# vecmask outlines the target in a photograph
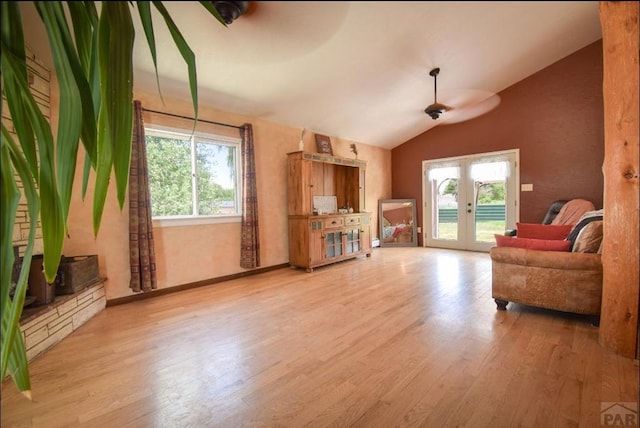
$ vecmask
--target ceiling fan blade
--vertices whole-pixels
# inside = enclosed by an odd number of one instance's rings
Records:
[[[447,115],[446,120],[442,123],[446,125],[458,123],[473,119],[483,115],[495,109],[500,103],[501,99],[497,94],[495,94],[479,102],[461,108],[457,108],[451,115]]]
[[[453,107],[437,102],[428,106],[425,110],[437,110],[448,111],[453,109]]]

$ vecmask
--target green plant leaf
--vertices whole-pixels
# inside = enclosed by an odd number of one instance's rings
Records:
[[[3,81],[8,82],[18,80],[28,84],[28,76],[26,64],[25,42],[21,25],[14,25],[21,22],[21,15],[17,2],[0,2],[1,13],[0,17],[1,21],[0,31],[2,43],[1,47],[2,57],[8,57],[6,61],[12,60],[14,66],[10,69],[3,65],[2,67]],[[6,99],[13,121],[13,126],[20,139],[22,149],[33,175],[37,177],[38,165],[36,144],[31,125],[26,108],[21,101],[22,96],[18,85],[8,84],[3,84],[3,90],[6,95]]]
[[[20,69],[23,62],[17,60],[10,54],[2,54],[3,87],[11,94],[15,94],[21,102],[20,108],[24,108],[28,115],[24,120],[29,120],[35,133],[40,161],[37,174],[32,177],[38,177],[36,181],[39,187],[39,197],[41,209],[48,214],[41,217],[45,274],[48,282],[54,282],[61,255],[65,229],[61,199],[58,193],[56,180],[53,150],[54,146],[52,133],[49,125],[36,103],[25,80],[17,78],[20,74],[15,71]],[[16,132],[20,141],[29,140],[34,135],[23,135],[21,128],[15,126]],[[3,38],[2,43],[3,52],[5,44]],[[11,111],[15,125],[16,119]],[[10,111],[13,104],[9,104]]]
[[[10,155],[8,145],[5,141],[5,135],[10,138],[3,123],[2,128],[1,174],[0,199],[3,209],[3,214],[0,220],[2,248],[7,249],[14,247],[12,241],[16,215],[17,210],[20,198],[20,193],[17,186],[10,160]],[[11,304],[11,299],[10,295],[12,284],[12,277],[14,261],[14,256],[13,251],[3,251],[1,255],[1,292],[0,296],[2,308],[8,308]],[[10,333],[6,331],[10,326],[5,327],[4,319],[10,311],[3,310],[2,341],[2,378],[4,378],[8,364],[8,356],[11,351],[11,339],[5,344],[5,337]]]
[[[93,44],[92,46],[93,34],[93,28],[89,11],[87,10],[85,2],[72,2],[67,3],[73,27],[74,37],[79,59],[85,75],[89,75],[91,67]]]
[[[86,151],[92,167],[96,169],[97,159],[97,116],[101,101],[101,95],[97,48],[99,19],[95,3],[90,1],[80,2],[67,2],[74,27],[74,32],[79,58],[82,65],[83,72],[89,85],[93,103],[93,119],[89,121],[86,115],[83,119],[82,143]],[[84,175],[82,197],[84,201],[86,194],[86,183],[89,175]],[[86,125],[90,127],[89,131],[85,130]],[[92,132],[88,137],[87,132]],[[83,110],[83,114],[88,113]]]
[[[84,158],[83,169],[82,182],[81,197],[84,202],[88,188],[89,179],[92,168],[92,163],[87,153]],[[93,167],[95,168],[95,164]]]
[[[138,9],[141,22],[150,51],[154,66],[158,91],[160,97],[163,103],[160,85],[157,64],[157,55],[154,31],[150,5],[150,1],[140,1],[136,2]]]
[[[99,149],[97,155],[98,161],[96,171],[96,177],[94,187],[93,212],[93,233],[97,236],[100,226],[109,185],[112,163],[113,165],[112,148],[110,143],[109,130],[105,111],[101,109],[98,119],[98,133]]]
[[[88,85],[82,73],[81,67],[73,49],[72,39],[66,24],[62,8],[60,2],[38,2],[36,7],[46,27],[54,64],[59,88],[58,113],[58,131],[56,141],[56,162],[59,194],[60,194],[64,225],[66,225],[73,187],[75,173],[77,153],[82,125],[82,123],[93,123],[93,116],[91,96]],[[83,104],[90,110],[83,119]],[[88,132],[87,138],[95,138],[95,132]],[[90,129],[91,125],[84,128]]]
[[[125,2],[105,2],[102,6],[100,18],[98,47],[99,55],[100,79],[102,83],[101,106],[98,118],[98,160],[96,170],[96,179],[94,199],[94,235],[98,233],[108,189],[112,166],[115,173],[118,201],[121,209],[123,208],[128,185],[133,121],[133,75],[132,60],[134,32],[130,11]]]
[[[95,236],[99,230],[107,194],[113,161],[112,156],[112,147],[110,141],[108,119],[106,116],[106,97],[101,95],[101,105],[98,114],[97,122],[98,140],[98,146],[96,168],[96,177],[94,187],[93,210],[93,230]],[[99,71],[101,81],[105,80],[109,70],[109,45],[110,32],[105,11],[103,10],[100,16],[98,31],[99,35],[98,41]],[[106,90],[103,84],[101,88],[103,95]]]
[[[184,38],[166,9],[162,3],[163,2],[155,1],[153,3],[157,10],[161,13],[173,39],[185,62],[187,64],[188,70],[190,88],[194,110],[194,131],[198,118],[198,100],[197,77],[196,62],[195,55],[186,42]]]
[[[86,199],[91,168],[97,169],[97,117],[101,103],[101,93],[98,54],[98,36],[99,18],[94,2],[86,1],[84,2],[68,2],[69,7],[74,27],[74,34],[83,34],[82,38],[84,42],[80,45],[77,41],[79,54],[85,75],[89,82],[92,96],[94,117],[91,121],[85,120],[93,129],[95,140],[86,138],[83,131],[82,141],[85,151],[81,194],[82,200]]]
[[[29,221],[29,233],[21,270],[13,299],[9,299],[9,293],[5,291],[11,282],[11,277],[7,279],[5,275],[12,275],[13,267],[13,261],[8,266],[5,253],[2,258],[3,265],[2,288],[2,368],[1,372],[2,378],[9,372],[18,388],[30,398],[30,384],[28,366],[25,346],[19,326],[19,322],[28,286],[27,282],[35,239],[40,206],[34,178],[26,161],[21,151],[14,142],[6,127],[2,124],[2,173],[2,210],[9,209],[8,213],[3,210],[2,230],[3,235],[2,248],[11,248],[12,244],[4,241],[5,237],[14,235],[7,232],[9,228],[13,229],[18,202],[20,198],[15,181],[12,164],[20,177],[27,202]],[[18,192],[17,201],[15,197],[14,192]],[[13,253],[9,256],[13,259]]]
[[[227,27],[227,25],[222,18],[215,7],[213,6],[213,2],[209,1],[199,1],[199,3],[217,19],[223,26]]]
[[[96,86],[98,79],[94,74],[94,64],[93,45],[95,41],[94,32],[94,24],[98,22],[93,16],[93,8],[85,7],[85,3],[79,2],[67,2],[74,29],[74,38],[69,34],[68,30],[63,32],[66,52],[74,72],[74,76],[82,97],[82,121],[81,136],[84,147],[94,165],[97,151],[96,118],[95,109],[99,108],[99,85]],[[72,47],[73,40],[75,40],[77,48],[77,59]],[[59,22],[63,23],[64,15],[59,16]],[[60,26],[66,30],[66,26]],[[97,100],[93,100],[97,94]]]
[[[108,46],[109,54],[108,73],[100,77],[105,83],[106,90],[102,95],[106,101],[107,114],[109,126],[109,134],[112,145],[113,164],[116,182],[118,202],[121,210],[124,206],[128,184],[131,153],[133,118],[133,50],[135,34],[130,10],[126,2],[104,2],[102,7],[106,13],[108,25],[111,30]]]

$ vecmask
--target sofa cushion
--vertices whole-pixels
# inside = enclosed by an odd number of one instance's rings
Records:
[[[554,219],[551,224],[556,225],[567,225],[565,224],[575,225],[583,214],[587,212],[596,209],[592,202],[582,199],[572,199],[563,206],[558,214]]]
[[[579,221],[574,227],[568,235],[567,240],[571,241],[573,246],[578,235],[585,226],[591,222],[596,221],[603,220],[603,210],[592,211],[585,213]]]
[[[595,253],[599,251],[603,236],[603,220],[593,221],[587,224],[582,229],[579,233],[573,245],[572,252]]]
[[[553,239],[538,239],[517,237],[513,237],[496,234],[495,235],[496,242],[498,247],[512,247],[546,251],[569,251],[571,243],[569,241]]]
[[[564,240],[569,234],[573,226],[574,225],[549,225],[525,223],[517,223],[517,236],[521,238],[526,238],[548,240]]]

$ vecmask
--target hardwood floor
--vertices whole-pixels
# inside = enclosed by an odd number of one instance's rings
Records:
[[[598,331],[585,317],[510,304],[507,311],[497,311],[491,296],[491,264],[488,254],[419,248],[375,248],[371,258],[361,258],[317,269],[313,273],[288,268],[108,308],[31,364],[33,403],[22,397],[9,380],[2,383],[2,427],[295,427],[353,426],[358,427],[509,427],[600,426],[601,402],[638,402],[638,361],[617,356],[598,345]]]

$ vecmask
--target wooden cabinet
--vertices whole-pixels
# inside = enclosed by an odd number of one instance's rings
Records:
[[[370,213],[356,213],[358,214],[305,216],[289,216],[289,237],[290,265],[305,268],[310,272],[316,267],[364,255],[370,256],[371,250]]]
[[[371,224],[370,214],[359,210],[364,207],[364,192],[365,162],[321,154],[301,152],[288,153],[288,200],[290,265],[305,268],[310,272],[313,268],[364,255],[371,256]],[[321,215],[314,215],[314,196],[335,196],[337,207],[347,207],[352,209],[354,213],[329,213]]]

